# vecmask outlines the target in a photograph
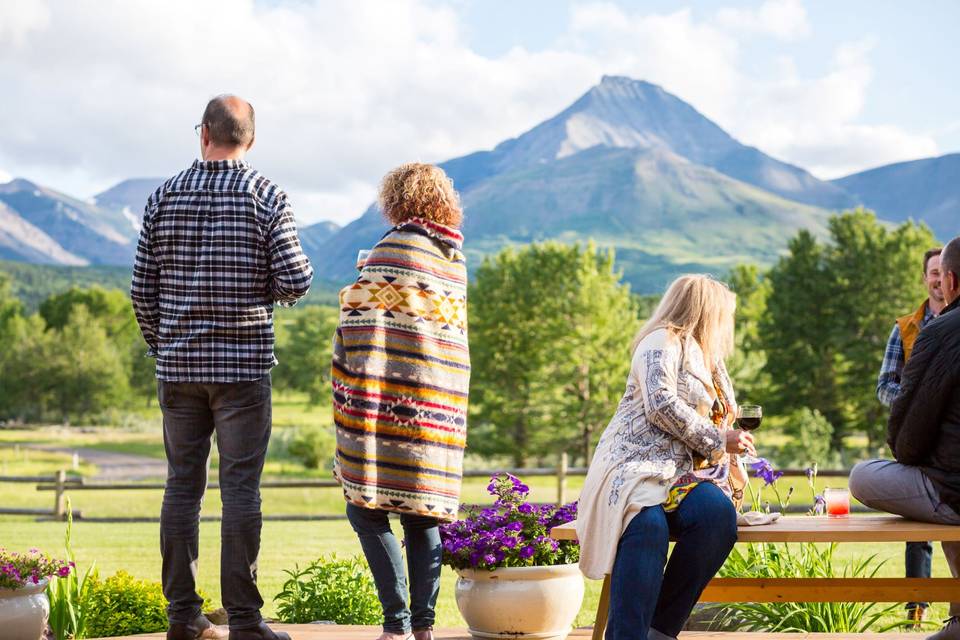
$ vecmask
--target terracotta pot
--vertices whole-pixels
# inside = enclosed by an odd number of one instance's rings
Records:
[[[457,605],[473,638],[496,638],[562,640],[569,634],[582,603],[584,592],[584,582],[577,563],[552,566],[503,568],[492,571],[460,569],[455,593]]]
[[[44,592],[48,581],[44,579],[37,584],[30,584],[18,589],[12,589],[0,588],[0,635],[6,640],[38,640],[43,637],[50,611],[48,598]]]

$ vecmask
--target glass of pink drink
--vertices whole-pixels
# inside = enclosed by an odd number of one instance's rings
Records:
[[[824,498],[826,506],[826,512],[829,517],[847,517],[850,513],[850,499],[849,490],[845,488],[827,488],[824,492]]]

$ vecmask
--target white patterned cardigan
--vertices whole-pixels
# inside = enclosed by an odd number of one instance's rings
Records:
[[[694,455],[703,456],[726,477],[731,462],[725,450],[723,433],[711,421],[709,416],[716,392],[711,393],[715,380],[730,404],[735,407],[732,385],[722,362],[717,363],[715,378],[706,368],[702,351],[694,339],[688,339],[684,345],[675,333],[659,328],[644,338],[635,350],[625,393],[612,420],[603,432],[591,463],[579,501],[577,531],[581,546],[580,569],[588,578],[599,579],[612,571],[619,539],[634,515],[643,508],[664,503],[672,483],[683,474],[694,471]],[[719,487],[729,494],[727,482],[717,482]]]

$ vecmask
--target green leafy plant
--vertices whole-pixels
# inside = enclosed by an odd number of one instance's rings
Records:
[[[377,595],[374,581],[364,562],[358,558],[340,559],[335,555],[322,556],[302,570],[298,566],[284,572],[290,577],[284,584],[281,592],[275,598],[278,619],[287,623],[308,623],[321,620],[332,621],[338,624],[367,625],[380,624],[382,620],[382,610]]]
[[[330,460],[332,452],[335,448],[335,439],[330,428],[319,426],[309,426],[307,427],[297,427],[287,447],[289,455],[299,460],[309,469],[317,469],[326,464]]]
[[[146,580],[140,580],[123,571],[119,571],[105,580],[100,580],[98,576],[92,577],[83,599],[83,607],[86,618],[86,637],[101,637],[122,636],[161,631],[167,628],[166,602],[160,583]]]
[[[82,574],[76,564],[76,560],[71,541],[72,529],[72,504],[68,497],[66,503],[67,519],[65,537],[65,551],[73,570],[63,577],[50,578],[46,591],[50,606],[49,624],[57,640],[65,640],[69,638],[80,640],[88,637],[87,620],[87,612],[82,603],[89,589],[94,565],[90,565]]]
[[[804,407],[790,413],[787,417],[784,429],[785,434],[791,438],[779,453],[779,461],[789,462],[793,465],[807,465],[814,459],[829,467],[841,467],[842,463],[840,452],[834,449],[831,444],[833,440],[833,427],[818,410]]]
[[[719,629],[758,632],[795,632],[862,633],[870,630],[883,617],[897,608],[896,604],[881,608],[877,603],[826,602],[771,602],[767,603],[740,603],[733,607],[725,604],[709,605],[704,609],[717,612],[712,626]],[[735,547],[717,575],[727,578],[874,578],[886,561],[878,561],[876,554],[855,561],[839,569],[834,557],[836,544],[818,546],[814,543],[784,544],[746,544],[746,550]],[[750,466],[756,477],[773,490],[782,511],[786,510],[793,491],[792,486],[783,498],[777,484],[782,473],[776,470],[768,460],[760,458]],[[809,515],[823,514],[823,496],[817,492],[817,465],[813,464],[806,474],[813,502]],[[759,494],[748,481],[747,487],[756,506],[759,502]],[[902,625],[896,622],[883,630]]]
[[[721,613],[714,623],[721,628],[732,628],[743,631],[790,632],[862,633],[868,631],[885,615],[898,607],[896,604],[881,608],[877,603],[817,602],[773,602],[769,603],[740,603],[736,607],[710,605]],[[835,543],[821,547],[811,543],[777,545],[768,543],[748,545],[745,552],[735,548],[718,574],[721,577],[754,578],[873,578],[884,564],[872,555],[839,569],[834,559]]]

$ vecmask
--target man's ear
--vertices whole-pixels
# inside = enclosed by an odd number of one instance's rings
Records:
[[[253,147],[255,140],[255,135],[254,135],[246,147],[246,151],[248,151]]]

